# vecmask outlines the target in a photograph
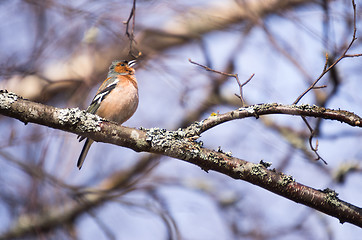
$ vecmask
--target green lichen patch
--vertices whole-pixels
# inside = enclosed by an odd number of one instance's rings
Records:
[[[321,191],[327,194],[326,195],[324,201],[326,203],[333,206],[337,207],[341,206],[341,203],[338,197],[339,194],[333,190],[328,188],[325,189]]]
[[[70,108],[66,109],[59,109],[57,112],[57,116],[61,124],[74,126],[79,124],[79,121],[83,123],[77,127],[84,132],[99,131],[100,131],[100,123],[102,122],[102,118],[96,115],[88,113],[85,111],[81,111],[77,108],[73,108],[69,109]]]
[[[282,186],[286,186],[290,183],[294,182],[295,181],[292,176],[283,174],[282,172],[281,174],[281,178],[279,182],[280,185]]]
[[[251,170],[251,174],[253,175],[257,175],[261,177],[263,177],[267,175],[266,170],[265,172],[265,167],[261,164],[254,164],[256,165],[252,166]]]

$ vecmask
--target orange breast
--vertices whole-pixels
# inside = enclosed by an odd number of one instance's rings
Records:
[[[133,115],[137,108],[139,100],[138,95],[138,88],[136,79],[132,76],[117,76],[120,80],[116,88],[111,91],[102,102],[101,106],[99,108],[96,113],[99,116],[107,119],[108,120],[116,122],[121,124],[129,119]]]

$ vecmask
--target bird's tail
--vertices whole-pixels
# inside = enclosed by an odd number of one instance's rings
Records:
[[[82,166],[88,152],[92,143],[95,142],[91,139],[87,138],[80,155],[77,163],[77,166],[79,169],[80,170]]]

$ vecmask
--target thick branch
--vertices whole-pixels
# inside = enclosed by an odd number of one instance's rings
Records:
[[[139,130],[120,126],[111,122],[102,121],[98,116],[86,113],[77,109],[61,109],[24,100],[14,94],[3,92],[0,96],[0,114],[12,117],[22,121],[36,123],[89,137],[95,140],[110,143],[140,151],[156,153],[180,159],[197,165],[206,171],[213,170],[227,175],[233,178],[247,181],[294,201],[313,208],[339,219],[341,223],[346,222],[362,227],[362,209],[340,200],[335,192],[328,190],[320,191],[295,182],[292,177],[272,170],[268,170],[266,163],[255,164],[233,157],[225,153],[204,148],[198,143],[192,140],[200,133],[220,123],[234,119],[253,116],[257,117],[263,114],[281,113],[295,115],[321,117],[327,119],[338,120],[354,126],[361,126],[361,118],[354,114],[346,111],[338,111],[306,105],[298,106],[286,106],[275,104],[256,105],[212,117],[193,125],[186,130],[168,131],[156,128]]]

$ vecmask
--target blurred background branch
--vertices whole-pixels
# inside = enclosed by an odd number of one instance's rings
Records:
[[[240,82],[245,82],[255,72],[253,80],[243,87],[243,97],[247,105],[272,102],[291,103],[318,78],[325,65],[328,53],[328,66],[332,65],[348,46],[355,29],[357,38],[344,59],[332,68],[318,83],[326,88],[313,89],[304,96],[301,102],[328,108],[346,110],[361,115],[361,57],[362,48],[359,33],[361,21],[361,3],[357,2],[355,16],[351,1],[286,1],[282,0],[262,1],[233,0],[227,1],[95,1],[22,0],[0,2],[0,89],[7,89],[26,98],[58,107],[77,107],[84,109],[89,103],[99,85],[104,79],[110,62],[115,59],[131,59],[139,55],[139,64],[136,68],[140,91],[140,106],[135,115],[124,125],[134,127],[158,127],[171,130],[186,126],[215,114],[222,114],[240,107],[239,88],[234,79],[202,70],[189,63],[189,58],[205,66],[226,73],[238,74]],[[125,176],[130,182],[125,185],[120,183],[111,198],[99,207],[70,221],[66,225],[44,231],[33,229],[29,238],[84,239],[165,239],[231,239],[236,238],[259,239],[304,237],[310,239],[347,239],[359,234],[360,229],[337,221],[248,184],[239,183],[216,173],[205,173],[189,164],[159,156],[139,153],[105,144],[98,144],[90,151],[88,165],[80,172],[74,166],[81,147],[73,135],[31,124],[25,126],[20,122],[0,116],[0,180],[1,185],[0,198],[1,232],[6,232],[22,221],[22,217],[51,212],[54,206],[64,207],[75,199],[74,192],[82,192],[98,186],[111,186]],[[309,146],[310,131],[301,118],[269,115],[219,125],[204,133],[200,139],[206,148],[231,152],[237,157],[257,163],[262,159],[273,164],[277,170],[291,175],[306,185],[321,189],[330,188],[338,192],[340,198],[361,206],[361,129],[318,118],[308,118],[308,123],[314,132],[313,142],[318,138],[318,154],[328,162],[327,166],[315,161],[316,156]],[[131,15],[129,29],[134,36],[127,36],[125,23]],[[133,172],[134,166],[149,161],[139,172]]]

